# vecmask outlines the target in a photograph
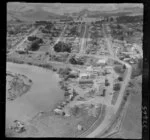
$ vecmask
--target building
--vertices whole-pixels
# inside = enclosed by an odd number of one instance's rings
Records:
[[[65,117],[70,117],[70,114],[69,114],[65,112],[65,116],[64,114]]]
[[[88,71],[92,71],[93,70],[92,66],[90,66],[85,69]]]
[[[79,84],[82,85],[86,84],[89,85],[93,85],[93,83],[94,85],[93,80],[86,80],[88,79],[84,80],[82,79],[83,80],[79,80]]]
[[[83,129],[82,125],[78,124],[77,128],[79,131],[83,130]]]
[[[106,59],[99,59],[97,63],[98,64],[106,64],[107,60],[106,62]]]
[[[82,79],[88,79],[89,75],[86,73],[81,73],[79,77]]]
[[[98,76],[95,74],[91,74],[90,77],[90,79],[94,79]]]
[[[74,70],[73,70],[69,73],[73,75],[78,75],[79,72]]]
[[[62,115],[63,113],[64,112],[60,109],[56,108],[55,110],[54,108],[54,112],[57,114]]]

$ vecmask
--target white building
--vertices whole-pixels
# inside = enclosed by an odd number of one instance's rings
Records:
[[[88,71],[92,71],[93,70],[92,66],[90,66],[85,69]]]
[[[54,112],[58,114],[62,114],[64,112],[60,109],[56,108],[55,110],[54,108]]]
[[[97,63],[100,64],[106,64],[106,59],[99,59]]]
[[[88,77],[90,75],[86,73],[80,73],[79,78],[83,78],[83,79]]]

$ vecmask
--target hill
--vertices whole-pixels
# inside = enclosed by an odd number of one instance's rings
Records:
[[[13,23],[18,22],[28,21],[43,20],[60,19],[68,18],[69,15],[68,14],[64,8],[64,13],[61,13],[61,15],[58,13],[54,13],[53,10],[49,11],[44,9],[45,4],[31,3],[20,3],[14,2],[16,3],[8,3],[7,6],[7,22]],[[73,12],[72,10],[72,15],[75,16],[82,16],[86,15],[88,17],[92,17],[109,16],[120,16],[140,14],[141,16],[143,13],[143,8],[136,6],[133,7],[129,6],[123,7],[123,6],[118,4],[116,9],[106,9],[103,7],[102,9],[96,10],[89,10],[88,8],[84,8],[84,9],[77,12]],[[50,9],[53,7],[49,7]],[[47,6],[49,6],[48,3]]]

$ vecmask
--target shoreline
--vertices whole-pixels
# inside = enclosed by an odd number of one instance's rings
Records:
[[[6,64],[8,63],[15,64],[21,64],[25,65],[32,66],[39,68],[43,68],[45,70],[51,70],[51,72],[56,72],[57,75],[58,74],[59,75],[57,72],[57,71],[53,71],[51,68],[38,65],[35,64],[31,65],[27,63],[21,63],[18,61],[19,62],[7,61]],[[62,99],[57,102],[51,107],[50,108],[50,109],[42,111],[37,112],[33,117],[28,120],[32,120],[32,118],[33,118],[38,114],[41,112],[47,112],[45,113],[53,111],[54,107],[55,108],[64,101],[66,101],[65,96],[63,95],[63,99]],[[64,92],[66,91],[62,90],[63,93],[62,94],[64,94]],[[9,70],[8,73],[11,73]],[[7,67],[6,68],[7,70]]]
[[[11,77],[12,77],[12,79],[7,81],[7,77],[6,79],[7,83],[8,81],[9,87],[10,88],[6,89],[7,91],[6,93],[8,94],[7,97],[8,95],[7,99],[8,101],[12,101],[18,98],[19,97],[20,97],[30,91],[31,88],[33,84],[33,81],[26,76],[21,74],[14,73],[10,73],[8,70],[8,73],[6,72],[7,75]]]
[[[6,64],[9,63],[20,64],[24,64],[30,66],[35,66],[45,69],[50,70],[56,72],[52,69],[55,67],[50,64],[39,64],[27,62],[22,61],[18,60],[17,61],[15,60],[8,60],[7,59]]]

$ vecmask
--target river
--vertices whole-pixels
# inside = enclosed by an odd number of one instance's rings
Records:
[[[7,62],[7,70],[12,72],[15,73],[19,73],[25,75],[30,79],[32,80],[33,84],[30,90],[25,94],[20,97],[19,97],[13,101],[6,101],[6,121],[7,119],[10,123],[11,122],[16,119],[19,120],[26,121],[34,116],[39,112],[41,111],[45,111],[49,110],[54,107],[55,104],[61,100],[63,100],[64,94],[64,93],[59,87],[58,83],[60,79],[59,80],[59,76],[57,73],[50,70],[38,67],[25,64],[18,64]]]

